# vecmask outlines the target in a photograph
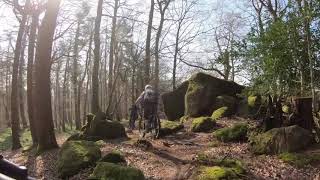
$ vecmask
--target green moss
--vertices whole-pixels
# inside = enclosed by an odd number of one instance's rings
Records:
[[[260,134],[255,134],[250,136],[249,138],[250,148],[253,153],[257,154],[261,154],[268,153],[268,147],[270,143],[271,143],[273,138],[273,134],[269,131],[268,132]]]
[[[289,114],[290,112],[290,107],[286,105],[282,106],[282,111],[285,113]]]
[[[279,159],[280,159],[284,162],[298,167],[302,167],[309,164],[313,163],[318,162],[320,161],[320,154],[315,154],[311,155],[298,153],[283,153],[279,155],[278,154]]]
[[[4,151],[10,149],[11,149],[12,145],[12,137],[11,128],[7,128],[0,132],[0,151]],[[24,129],[20,134],[20,141],[23,148],[23,149],[27,149],[31,147],[32,145],[32,140],[31,133],[29,129]]]
[[[103,162],[107,162],[117,164],[126,164],[126,162],[125,157],[120,153],[122,152],[117,151],[113,151],[109,153],[103,157],[98,161]]]
[[[104,162],[99,162],[95,168],[93,172],[88,179],[97,180],[95,179],[104,180],[143,180],[145,179],[144,175],[141,170],[131,167],[126,167],[110,163]]]
[[[255,108],[256,102],[258,98],[257,96],[249,96],[248,99],[248,106],[253,108],[254,106]]]
[[[160,135],[163,136],[175,133],[184,128],[183,124],[180,123],[180,122],[164,120],[161,120],[161,124]]]
[[[190,118],[189,116],[184,116],[179,119],[180,123],[182,123],[182,124],[188,121]]]
[[[237,177],[235,173],[231,170],[228,168],[221,167],[217,166],[212,166],[214,167],[203,167],[200,169],[200,173],[197,179],[200,180],[215,180],[228,179],[232,179]]]
[[[243,163],[240,161],[235,159],[227,158],[218,158],[210,157],[207,155],[203,153],[201,153],[197,155],[197,162],[202,165],[211,166],[218,166],[226,168],[230,168],[234,173],[239,174],[243,174],[245,173],[245,169]]]
[[[216,121],[210,117],[197,117],[199,118],[195,118],[192,122],[191,129],[193,132],[207,132],[211,130],[215,127],[216,123]]]
[[[209,164],[212,167],[206,167],[208,166],[202,167],[200,168],[200,172],[197,178],[195,179],[204,180],[211,180],[230,179],[239,179],[239,175],[240,176],[246,173],[242,163],[240,161],[226,158],[227,159],[217,159],[211,160],[211,165]]]
[[[246,124],[235,124],[234,126],[220,129],[215,131],[213,134],[219,140],[223,142],[240,141],[246,140],[247,138],[248,125]]]
[[[94,142],[86,141],[67,141],[67,142],[63,144],[59,153],[57,164],[57,171],[60,177],[67,177],[76,174],[80,169],[85,168],[95,163],[101,156],[101,152],[99,148]]]
[[[229,107],[222,107],[218,109],[213,112],[211,117],[216,120],[223,117],[227,114],[228,108]]]

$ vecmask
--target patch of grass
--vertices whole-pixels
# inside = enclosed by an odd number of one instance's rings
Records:
[[[315,154],[311,155],[299,153],[283,153],[279,155],[278,154],[279,159],[280,159],[284,162],[295,166],[300,168],[306,165],[307,165],[318,162],[320,161],[320,154]]]
[[[247,139],[248,124],[235,124],[234,126],[220,129],[215,131],[213,134],[219,140],[223,142],[241,141],[243,141]]]

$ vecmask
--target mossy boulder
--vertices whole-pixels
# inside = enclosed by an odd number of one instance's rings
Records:
[[[217,139],[223,142],[228,142],[243,141],[247,140],[247,137],[248,125],[243,123],[236,124],[231,127],[228,127],[216,130],[213,134]]]
[[[249,140],[250,142],[250,148],[254,153],[259,154],[275,154],[287,152],[295,152],[303,149],[310,145],[313,141],[313,137],[311,133],[311,132],[296,125],[292,126],[272,129],[264,133],[250,136]]]
[[[197,178],[195,179],[200,180],[218,180],[229,179],[233,179],[237,178],[237,176],[231,169],[223,167],[218,166],[214,166],[212,167],[202,167],[200,168],[200,172]]]
[[[185,115],[192,117],[196,117],[208,115],[210,116],[214,110],[216,98],[218,96],[224,95],[236,97],[236,94],[241,93],[243,87],[233,82],[223,80],[219,79],[207,74],[203,73],[198,73],[194,75],[189,79],[189,85],[185,97]]]
[[[309,154],[295,153],[291,153],[285,152],[287,153],[282,153],[278,156],[283,162],[296,166],[300,168],[305,166],[306,165],[307,165],[320,162],[320,154]]]
[[[58,156],[57,167],[57,171],[60,177],[64,178],[70,176],[71,176],[77,173],[82,169],[94,164],[98,160],[99,160],[101,156],[101,152],[99,148],[96,143],[89,141],[68,141],[63,144],[61,148]]]
[[[163,136],[175,133],[184,128],[183,124],[182,124],[179,122],[165,120],[161,120],[161,124],[160,135]]]
[[[161,96],[162,98],[163,103],[164,107],[164,111],[166,115],[168,120],[173,121],[177,120],[183,116],[184,116],[185,109],[184,102],[185,95],[187,91],[189,83],[187,80],[186,82],[182,83],[177,89],[171,92],[165,93]]]
[[[125,157],[120,153],[122,152],[117,151],[113,151],[109,153],[102,157],[99,161],[100,162],[107,162],[117,164],[126,164],[126,162]]]
[[[201,157],[204,158],[208,158],[203,160],[199,162],[205,162],[205,166],[204,166],[200,168],[200,172],[196,179],[201,179],[199,180],[206,179],[218,179],[216,180],[223,179],[238,179],[242,175],[246,173],[245,169],[242,162],[238,160],[227,158],[219,159],[211,159],[206,156]],[[209,160],[210,161],[206,161],[204,160]]]
[[[221,118],[227,116],[228,112],[228,109],[230,108],[226,107],[222,107],[218,109],[213,112],[211,117],[216,120]]]
[[[191,131],[194,132],[207,132],[213,129],[216,125],[216,121],[210,117],[200,117],[193,119],[191,126]]]
[[[145,178],[143,173],[141,170],[131,167],[123,166],[111,163],[105,162],[98,162],[93,172],[88,179],[95,180],[99,179],[100,180],[144,180]]]
[[[90,130],[88,136],[91,136],[98,137],[101,139],[110,139],[125,138],[127,137],[124,126],[119,122],[116,121],[104,120],[97,121],[99,122],[92,121],[90,128]]]

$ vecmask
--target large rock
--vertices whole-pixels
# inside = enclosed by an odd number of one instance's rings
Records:
[[[254,153],[259,154],[276,154],[286,152],[295,152],[301,150],[305,148],[313,142],[313,138],[312,134],[308,131],[296,125],[292,126],[272,129],[264,133],[253,136],[250,137],[250,148]]]
[[[177,120],[183,116],[185,111],[184,102],[185,95],[187,91],[189,83],[186,81],[175,90],[171,92],[165,93],[162,95],[162,99],[164,106],[164,111],[166,115],[168,120],[173,121]]]
[[[101,156],[101,152],[98,145],[96,143],[89,141],[66,141],[62,146],[58,156],[57,167],[57,171],[60,177],[64,178],[76,174],[82,169],[94,164],[98,160],[99,160]]]
[[[143,173],[141,170],[131,167],[124,166],[118,165],[112,163],[104,162],[99,162],[95,168],[93,172],[88,179],[97,180],[97,179],[104,180],[144,180],[145,178]]]
[[[210,116],[213,111],[215,107],[216,97],[222,95],[231,96],[235,97],[237,93],[241,93],[243,87],[233,82],[222,80],[214,77],[207,74],[202,73],[198,73],[194,75],[189,79],[189,84],[188,89],[185,96],[185,115],[193,117],[197,117],[206,115]]]
[[[110,139],[123,138],[127,137],[124,126],[119,122],[115,121],[105,120],[101,120],[99,121],[91,124],[90,130],[89,132],[89,136],[98,137],[101,139]]]

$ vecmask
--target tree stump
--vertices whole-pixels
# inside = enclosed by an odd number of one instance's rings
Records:
[[[290,125],[297,125],[301,127],[311,131],[314,127],[313,117],[312,110],[312,98],[294,98],[293,101],[293,106],[294,112],[289,116]]]

